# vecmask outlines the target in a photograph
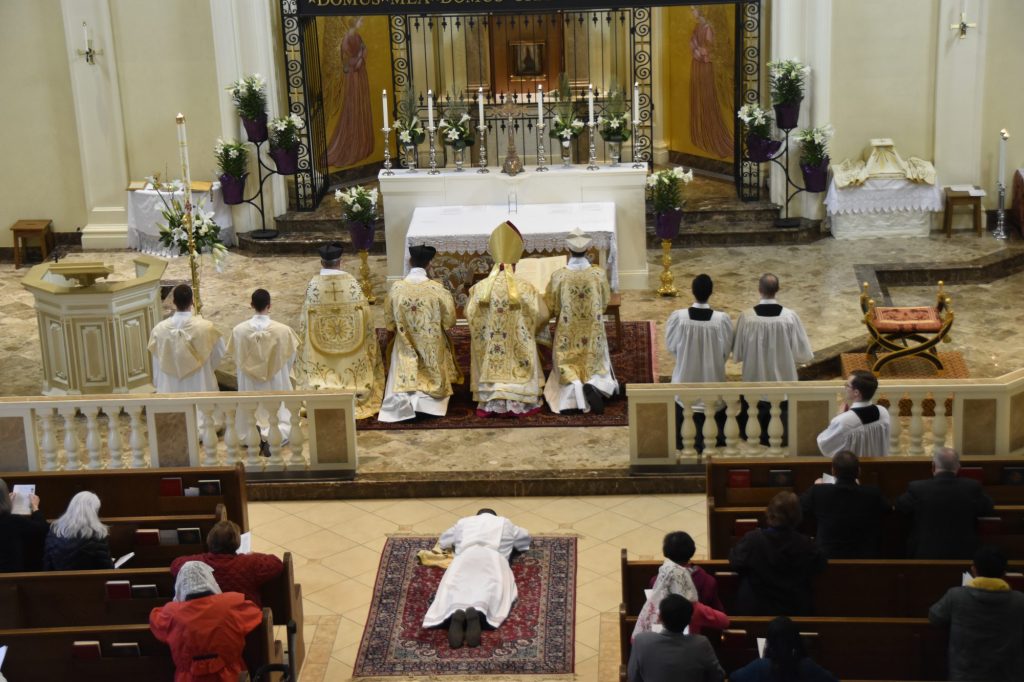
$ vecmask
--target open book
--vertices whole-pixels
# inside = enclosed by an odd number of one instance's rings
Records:
[[[516,275],[528,280],[542,295],[546,289],[553,273],[565,266],[567,261],[566,256],[558,256],[542,258],[523,258],[516,265]]]
[[[35,494],[35,484],[14,484],[11,514],[24,515],[26,516],[31,515],[31,496]]]

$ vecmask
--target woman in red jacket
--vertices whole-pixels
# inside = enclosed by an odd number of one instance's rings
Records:
[[[153,609],[150,615],[150,628],[157,639],[169,645],[176,668],[175,682],[236,682],[246,665],[242,657],[246,635],[260,625],[262,618],[261,609],[237,592],[222,593],[213,576],[213,568],[196,560],[183,565],[176,579],[174,600],[162,607]]]

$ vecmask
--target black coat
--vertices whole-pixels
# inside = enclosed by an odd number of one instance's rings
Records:
[[[853,481],[838,481],[834,484],[818,484],[804,491],[800,498],[804,515],[813,517],[817,520],[816,541],[829,558],[859,559],[858,558],[877,558],[880,527],[883,515],[891,510],[891,506],[876,486],[860,485]]]
[[[0,514],[0,573],[17,572],[38,568],[38,554],[35,561],[26,561],[25,549],[27,545],[35,545],[38,552],[38,545],[47,531],[48,525],[42,512],[36,511],[28,516],[6,513]]]
[[[752,531],[743,536],[730,552],[729,563],[742,577],[736,600],[736,615],[776,615],[799,616],[811,614],[812,601],[811,578],[826,569],[827,559],[819,547],[809,538],[792,529],[771,528]]]
[[[977,518],[993,514],[993,502],[984,492],[981,484],[976,480],[957,477],[953,472],[940,472],[930,479],[910,482],[907,492],[897,500],[896,509],[911,518],[912,525],[908,553],[911,558],[930,559],[972,559],[978,545]]]
[[[46,539],[44,551],[43,564],[44,570],[90,570],[113,569],[113,564],[110,554],[108,539],[91,537],[85,538],[81,537],[69,538],[58,537],[51,531]]]

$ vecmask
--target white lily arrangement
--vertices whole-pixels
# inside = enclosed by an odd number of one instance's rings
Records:
[[[748,104],[741,107],[737,112],[737,116],[747,128],[748,133],[768,140],[771,136],[771,127],[773,120],[772,116],[762,108],[755,104]]]
[[[647,178],[646,183],[656,214],[675,209],[681,210],[685,202],[681,196],[681,185],[688,184],[693,181],[693,169],[686,171],[680,165],[672,168],[651,173]]]
[[[810,71],[809,66],[795,60],[790,59],[767,63],[770,87],[774,104],[782,104],[798,102],[803,99],[805,82]]]
[[[800,163],[811,166],[817,166],[823,163],[828,157],[828,143],[834,135],[834,129],[831,124],[827,123],[818,127],[800,130],[795,135],[795,139],[801,143]]]
[[[456,149],[462,149],[473,144],[474,140],[471,124],[470,126],[471,118],[466,112],[459,113],[454,111],[454,115],[449,118],[442,117],[438,124],[439,131],[442,136],[442,141]]]
[[[344,219],[350,222],[356,222],[365,224],[375,222],[377,217],[377,208],[379,193],[377,188],[368,189],[358,184],[345,190],[337,189],[334,196],[335,200],[343,205]]]
[[[197,253],[210,251],[217,269],[220,272],[227,250],[220,237],[220,227],[214,220],[214,212],[204,210],[204,205],[193,207],[192,216],[193,241]],[[169,201],[159,194],[164,206],[160,213],[166,222],[160,225],[159,242],[166,247],[177,251],[178,255],[189,255],[189,238],[185,223],[184,204],[173,196]]]
[[[580,135],[585,125],[583,121],[578,118],[572,117],[564,117],[560,114],[555,114],[551,120],[551,128],[550,137],[560,140],[563,147],[569,147],[572,140]]]
[[[292,113],[287,116],[273,119],[268,126],[270,131],[270,147],[276,149],[282,148],[291,150],[297,147],[300,141],[300,131],[304,129],[305,125],[303,119],[296,114]]]
[[[266,112],[266,81],[258,72],[237,80],[226,88],[231,95],[240,117],[254,121]]]

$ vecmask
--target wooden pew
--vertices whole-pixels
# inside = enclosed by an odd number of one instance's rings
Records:
[[[161,568],[124,569],[105,571],[80,571],[0,574],[0,625],[0,629],[75,627],[126,625],[147,623],[151,610],[170,601],[174,593],[174,579],[166,565]],[[263,585],[261,592],[263,606],[270,609],[276,623],[284,624],[293,619],[297,626],[295,661],[297,670],[301,668],[304,658],[303,626],[304,622],[301,586],[295,583],[294,565],[291,553],[287,551],[283,557],[284,569],[280,575]],[[127,580],[133,585],[155,585],[159,596],[112,599],[107,596],[106,583],[112,580]]]
[[[0,630],[0,641],[9,646],[3,669],[4,675],[11,680],[74,680],[78,682],[107,682],[111,680],[145,680],[149,682],[173,682],[175,669],[168,647],[154,638],[147,624],[130,625],[96,625],[83,627],[26,628]],[[251,670],[262,664],[281,662],[280,644],[274,640],[273,631],[274,622],[270,609],[265,607],[263,623],[246,638],[245,659]],[[80,660],[72,657],[72,642],[100,641],[102,657],[94,660]],[[115,657],[110,654],[114,642],[136,642],[139,646],[142,656],[131,658]]]
[[[156,567],[167,567],[176,557],[206,552],[206,537],[215,523],[228,519],[224,504],[218,504],[213,514],[200,514],[153,516],[100,517],[109,527],[109,542],[112,556],[116,558],[133,551],[136,555],[125,565],[133,568]],[[142,529],[175,530],[181,528],[198,528],[201,542],[188,544],[152,545],[136,543],[135,530]]]

